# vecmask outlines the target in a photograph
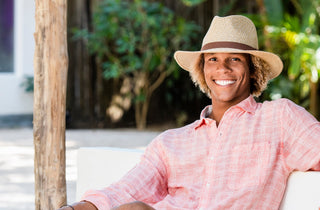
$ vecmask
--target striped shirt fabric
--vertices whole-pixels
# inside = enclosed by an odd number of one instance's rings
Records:
[[[285,189],[288,177],[292,171],[320,170],[320,123],[303,108],[286,99],[281,99],[269,102],[257,103],[251,95],[249,97],[226,111],[217,128],[215,121],[207,117],[213,106],[207,106],[202,112],[199,120],[181,128],[167,130],[154,139],[148,146],[140,162],[119,181],[106,188],[99,190],[92,190],[85,193],[83,199],[91,202],[96,205],[98,209],[105,210],[121,204],[137,200],[145,202],[157,209],[230,209],[239,210],[248,209],[271,210],[279,208]]]

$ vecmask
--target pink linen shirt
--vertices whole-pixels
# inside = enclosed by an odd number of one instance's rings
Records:
[[[280,99],[272,102],[256,103],[252,95],[243,101],[227,110],[218,126],[214,120],[206,117],[213,107],[209,106],[202,111],[200,119],[182,128],[168,130],[156,137],[147,148],[140,162],[119,181],[104,189],[88,191],[82,199],[92,202],[101,210],[109,209],[114,206],[137,200],[145,202],[157,209],[238,209],[251,209],[267,210],[278,209],[284,193],[288,176],[294,170],[306,171],[311,169],[320,171],[320,124],[314,117],[301,107],[286,99]]]

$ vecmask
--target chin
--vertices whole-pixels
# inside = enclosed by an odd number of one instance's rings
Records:
[[[240,102],[241,100],[238,98],[237,97],[224,95],[225,96],[212,96],[213,101],[220,103],[231,104],[236,104]]]

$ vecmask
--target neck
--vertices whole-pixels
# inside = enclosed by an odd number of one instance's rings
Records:
[[[217,101],[213,99],[212,100],[212,111],[209,116],[212,119],[216,121],[217,125],[218,126],[225,112],[231,107],[241,102],[241,101],[245,100],[245,98],[239,101],[229,102]]]
[[[212,119],[216,121],[217,126],[218,126],[224,114],[231,106],[221,106],[218,104],[216,104],[212,103],[212,111],[209,116]]]

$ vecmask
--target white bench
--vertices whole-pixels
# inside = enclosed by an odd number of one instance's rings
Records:
[[[113,182],[118,180],[130,169],[138,162],[144,150],[132,149],[125,149],[106,147],[83,147],[78,150],[77,167],[78,172],[76,198],[79,200],[85,191],[89,189],[100,189],[109,185]],[[280,210],[318,210],[320,206],[320,172],[313,172],[293,172],[290,176],[287,184],[287,188],[282,202]]]
[[[144,151],[136,149],[127,149],[108,147],[83,147],[79,148],[77,156],[77,171],[76,200],[80,200],[85,191],[92,189],[100,189],[109,185],[114,182],[118,180],[129,170],[137,163],[139,162],[140,158]]]

